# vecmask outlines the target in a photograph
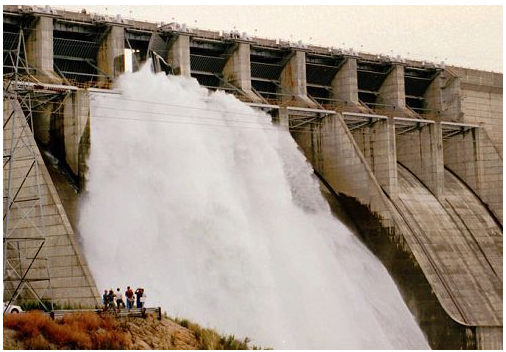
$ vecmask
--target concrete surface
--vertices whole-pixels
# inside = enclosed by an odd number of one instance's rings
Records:
[[[435,327],[453,336],[452,348],[476,348],[479,339],[497,341],[498,329],[502,328],[502,229],[487,209],[468,187],[448,171],[440,170],[444,177],[444,185],[437,192],[431,192],[421,180],[401,165],[397,164],[397,194],[389,194],[376,176],[377,162],[375,153],[369,152],[372,146],[380,148],[377,152],[380,156],[388,143],[376,141],[375,130],[362,133],[358,131],[350,132],[339,113],[312,125],[312,133],[291,133],[318,174],[335,193],[352,198],[369,209],[378,220],[390,239],[386,242],[396,245],[381,250],[393,253],[399,250],[411,258],[408,262],[414,272],[418,266],[429,284],[418,289],[435,293],[438,302],[432,304],[433,314],[430,322],[422,310],[429,309],[422,300],[423,295],[417,295],[407,303],[428,335],[432,348],[449,347]],[[441,144],[441,129],[429,129],[425,132],[416,132],[414,136],[403,136],[402,138],[421,138],[420,133],[428,133],[427,141],[414,144],[410,153],[409,145],[401,146],[397,136],[396,151],[398,161],[402,160],[418,174],[423,177],[424,158],[430,171],[434,170],[432,146]],[[437,148],[438,170],[442,167],[442,150]],[[437,309],[443,309],[447,316],[436,313]],[[479,327],[496,327],[492,329],[477,330]],[[420,143],[425,144],[429,148],[424,150]],[[380,179],[386,175],[379,173]],[[425,182],[430,183],[430,176]]]
[[[31,131],[26,125],[18,103],[13,100],[4,101],[4,124],[15,107],[16,112],[4,128],[4,155],[8,154],[11,143],[11,130],[14,122],[14,136],[21,136],[22,140],[21,146],[26,145],[31,147],[18,148],[13,160],[12,179],[12,189],[14,193],[21,188],[17,199],[32,199],[38,196],[37,179],[40,189],[40,206],[32,207],[34,201],[16,202],[11,211],[9,228],[14,229],[10,237],[23,237],[30,238],[43,236],[46,240],[42,253],[48,258],[53,298],[58,304],[69,304],[95,307],[100,301],[100,297],[84,257],[81,252],[59,197],[39,152]],[[42,265],[36,265],[29,272],[28,278],[33,278],[47,277],[46,266]],[[28,173],[30,165],[29,158],[31,151],[35,152],[39,174]],[[29,255],[37,244],[33,241],[25,241],[21,249],[22,254]],[[32,287],[41,294],[47,286],[47,282],[33,282]],[[4,170],[4,191],[7,183],[9,169],[7,166]],[[29,175],[23,184],[24,175]]]
[[[503,129],[502,100],[502,74],[455,67],[444,67],[425,92],[424,98],[435,122],[404,134],[396,133],[392,118],[353,131],[349,130],[340,113],[327,116],[320,122],[306,125],[313,133],[292,133],[317,173],[323,178],[330,189],[362,207],[378,222],[375,230],[379,235],[370,237],[370,245],[404,285],[403,291],[408,305],[432,340],[431,347],[454,348],[502,348],[502,133]],[[44,176],[44,218],[51,230],[48,238],[54,276],[55,291],[61,300],[83,298],[92,302],[97,293],[53,185],[40,161]],[[36,116],[35,129],[38,138],[47,145],[61,145],[64,160],[75,175],[84,180],[86,154],[89,146],[88,94],[81,91],[66,99],[62,116],[51,116],[52,105],[41,107],[45,111]],[[285,96],[279,99],[278,123],[288,129],[290,116],[286,106],[317,107],[307,96],[306,77],[306,51],[321,55],[329,55],[328,48],[311,47],[304,49],[291,47],[290,59],[284,65],[279,81]],[[37,77],[50,82],[54,75],[52,45],[53,23],[50,17],[35,14],[36,19],[34,29],[27,42],[28,61],[37,69]],[[390,115],[416,117],[406,106],[404,64],[424,70],[425,63],[410,61],[396,64],[379,89],[378,103],[389,106],[379,106],[378,110],[390,109]],[[124,27],[109,24],[98,54],[98,66],[112,79],[123,72]],[[223,40],[217,32],[196,30],[178,33],[167,50],[167,60],[177,74],[190,77],[190,36],[199,36],[213,40]],[[250,43],[241,42],[220,74],[247,93],[251,92]],[[330,84],[334,98],[346,101],[345,106],[358,104],[356,57],[347,57]],[[479,127],[443,140],[441,120],[475,124]],[[286,43],[256,38],[250,42],[276,50],[286,50]],[[64,18],[96,25],[88,14],[64,12]],[[158,26],[148,22],[130,21],[131,25],[141,30],[154,31]],[[24,234],[34,235],[33,228],[25,221],[20,228]],[[16,181],[20,178],[26,165],[21,163],[14,173]],[[6,11],[20,11],[14,6],[4,6],[4,18]],[[374,56],[357,54],[367,60],[382,60]],[[419,289],[410,291],[410,283],[419,284]],[[398,263],[391,263],[389,257],[399,259]],[[29,184],[25,192],[34,191]],[[7,133],[4,127],[4,146]],[[402,270],[411,273],[404,277]]]
[[[167,62],[171,65],[174,70],[175,74],[190,77],[191,73],[190,62],[190,46],[189,42],[190,38],[188,35],[179,34],[176,39],[168,50]]]

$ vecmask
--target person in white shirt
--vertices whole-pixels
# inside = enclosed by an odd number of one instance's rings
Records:
[[[117,288],[116,299],[116,304],[118,309],[122,308],[121,307],[125,308],[125,304],[123,300],[123,296],[120,290],[120,288]]]
[[[144,308],[145,308],[146,299],[146,295],[144,290],[142,287],[140,302],[141,300],[141,307]]]

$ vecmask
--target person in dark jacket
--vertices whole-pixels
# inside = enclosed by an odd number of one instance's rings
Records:
[[[115,304],[115,295],[113,290],[111,289],[110,288],[108,295],[108,306],[114,310],[116,309]]]
[[[103,301],[104,309],[104,311],[107,310],[108,306],[108,291],[106,290],[104,290],[104,293],[102,297]]]
[[[137,288],[135,292],[136,298],[136,307],[138,308],[142,308],[142,304],[141,300],[142,294],[142,288]]]

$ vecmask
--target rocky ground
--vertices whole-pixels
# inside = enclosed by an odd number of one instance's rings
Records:
[[[184,327],[169,319],[164,318],[160,321],[153,316],[149,316],[145,319],[139,318],[124,319],[126,320],[120,324],[125,327],[127,332],[130,336],[132,342],[131,349],[147,350],[150,349],[173,349],[182,350],[199,349],[199,343],[195,336],[194,332]]]

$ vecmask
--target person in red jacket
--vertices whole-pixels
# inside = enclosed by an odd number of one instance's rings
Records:
[[[129,309],[133,308],[134,302],[134,293],[130,286],[127,286],[127,290],[125,293],[127,304],[127,309]]]

